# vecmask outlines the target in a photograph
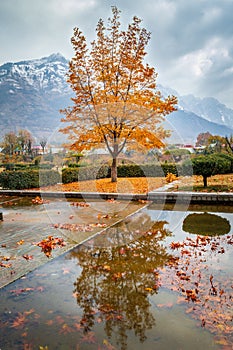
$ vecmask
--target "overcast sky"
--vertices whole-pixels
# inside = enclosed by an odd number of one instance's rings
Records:
[[[212,96],[233,109],[233,0],[95,0],[0,0],[0,64],[28,59],[44,57],[58,52],[70,59],[73,53],[70,41],[74,27],[80,27],[89,42],[94,39],[96,25],[100,17],[106,22],[111,13],[111,6],[117,6],[121,11],[121,22],[123,27],[129,23],[135,14],[143,20],[142,25],[153,34],[147,48],[148,53],[145,60],[155,67],[158,74],[158,82],[176,90],[181,94],[193,94],[200,97]]]

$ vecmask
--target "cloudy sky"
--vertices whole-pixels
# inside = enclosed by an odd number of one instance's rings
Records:
[[[121,11],[121,22],[123,27],[129,23],[135,14],[143,20],[143,26],[152,33],[151,39],[147,49],[148,54],[145,60],[155,67],[158,74],[158,82],[177,90],[181,94],[193,94],[200,97],[212,96],[233,109],[233,0],[115,0],[0,0],[0,64],[28,59],[38,58],[59,52],[69,59],[71,58],[73,53],[70,41],[74,27],[80,27],[89,42],[95,38],[95,27],[100,17],[106,22],[111,13],[111,6],[117,6]]]

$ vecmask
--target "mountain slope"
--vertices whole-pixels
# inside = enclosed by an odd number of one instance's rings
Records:
[[[164,127],[172,131],[172,135],[168,140],[169,143],[185,143],[194,144],[199,133],[204,132],[209,132],[213,135],[228,136],[233,135],[233,129],[223,125],[217,123],[211,122],[194,114],[195,113],[179,110],[172,113],[166,117],[166,121],[164,123]]]
[[[229,109],[225,105],[220,103],[217,99],[210,97],[205,98],[201,99],[196,97],[192,95],[187,95],[185,96],[181,96],[179,100],[179,104],[183,107],[184,110],[188,110],[210,121],[227,126],[231,128],[233,127],[233,110]]]
[[[169,87],[165,87],[161,85],[158,85],[159,90],[161,91],[163,96],[167,97],[169,95],[173,95],[177,96],[178,100],[178,106],[179,110],[188,111],[186,112],[191,112],[202,118],[212,122],[233,128],[233,110],[227,107],[216,99],[212,97],[200,98],[190,94],[182,96],[178,92],[174,90]]]
[[[68,68],[68,62],[64,57],[58,54],[51,55],[51,56],[36,60],[28,61],[24,61],[16,63],[6,63],[0,67],[0,129],[1,134],[11,131],[15,131],[21,128],[27,128],[32,134],[39,135],[43,134],[47,135],[59,124],[61,117],[59,110],[65,107],[70,103],[71,91],[66,81],[66,75]]]

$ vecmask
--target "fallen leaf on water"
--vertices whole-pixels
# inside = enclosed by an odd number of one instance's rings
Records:
[[[32,260],[33,258],[33,256],[31,255],[26,254],[22,256],[24,257],[23,258],[27,260]]]
[[[184,243],[180,242],[171,242],[170,247],[172,249],[177,249],[181,247],[184,247]]]
[[[26,288],[23,288],[12,290],[9,291],[17,296],[23,293],[25,293],[30,292],[34,290],[34,288],[29,288],[30,287]]]
[[[72,206],[81,207],[88,207],[91,205],[89,203],[83,202],[75,202],[71,203]]]
[[[27,320],[26,319],[26,315],[23,313],[21,313],[19,312],[17,317],[14,320],[11,326],[13,328],[23,328]]]
[[[3,261],[8,261],[12,258],[11,257],[5,256],[1,258]]]
[[[173,307],[173,303],[165,303],[163,304],[157,304],[157,307],[162,308],[172,308]]]
[[[83,342],[95,344],[96,342],[95,333],[90,331],[91,332],[86,333],[88,334],[83,335],[82,339],[80,340]]]
[[[24,240],[23,239],[19,241],[18,240],[17,245],[21,245],[24,244]]]
[[[74,329],[65,323],[65,325],[64,323],[59,331],[60,334],[66,334],[74,332]]]
[[[12,265],[11,263],[6,264],[1,262],[0,263],[0,267],[10,268]]]

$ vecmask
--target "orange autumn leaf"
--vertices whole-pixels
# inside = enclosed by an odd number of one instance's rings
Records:
[[[0,267],[10,268],[12,265],[11,263],[5,264],[7,263],[0,262]]]
[[[26,321],[27,323],[26,315],[23,313],[21,313],[19,312],[17,317],[14,320],[11,326],[13,328],[24,328]]]
[[[24,244],[24,240],[22,239],[16,243],[18,244],[16,245],[20,245]]]
[[[96,341],[95,333],[91,331],[88,332],[82,336],[81,341],[83,343],[90,343],[95,344],[97,340]]]
[[[63,239],[64,238],[60,238],[56,237],[56,238],[52,236],[48,236],[48,237],[44,239],[39,242],[38,242],[34,244],[40,247],[41,247],[41,251],[49,258],[51,256],[52,252],[52,250],[56,248],[57,246],[62,247],[66,245],[66,244]]]
[[[65,325],[64,323],[59,331],[60,334],[65,334],[63,335],[68,334],[74,332],[74,329],[67,324],[65,322]]]
[[[164,304],[157,304],[157,307],[162,308],[172,308],[173,307],[173,303],[166,303]]]
[[[24,257],[23,258],[28,261],[28,260],[32,260],[33,258],[33,256],[31,255],[26,254],[22,256]]]

